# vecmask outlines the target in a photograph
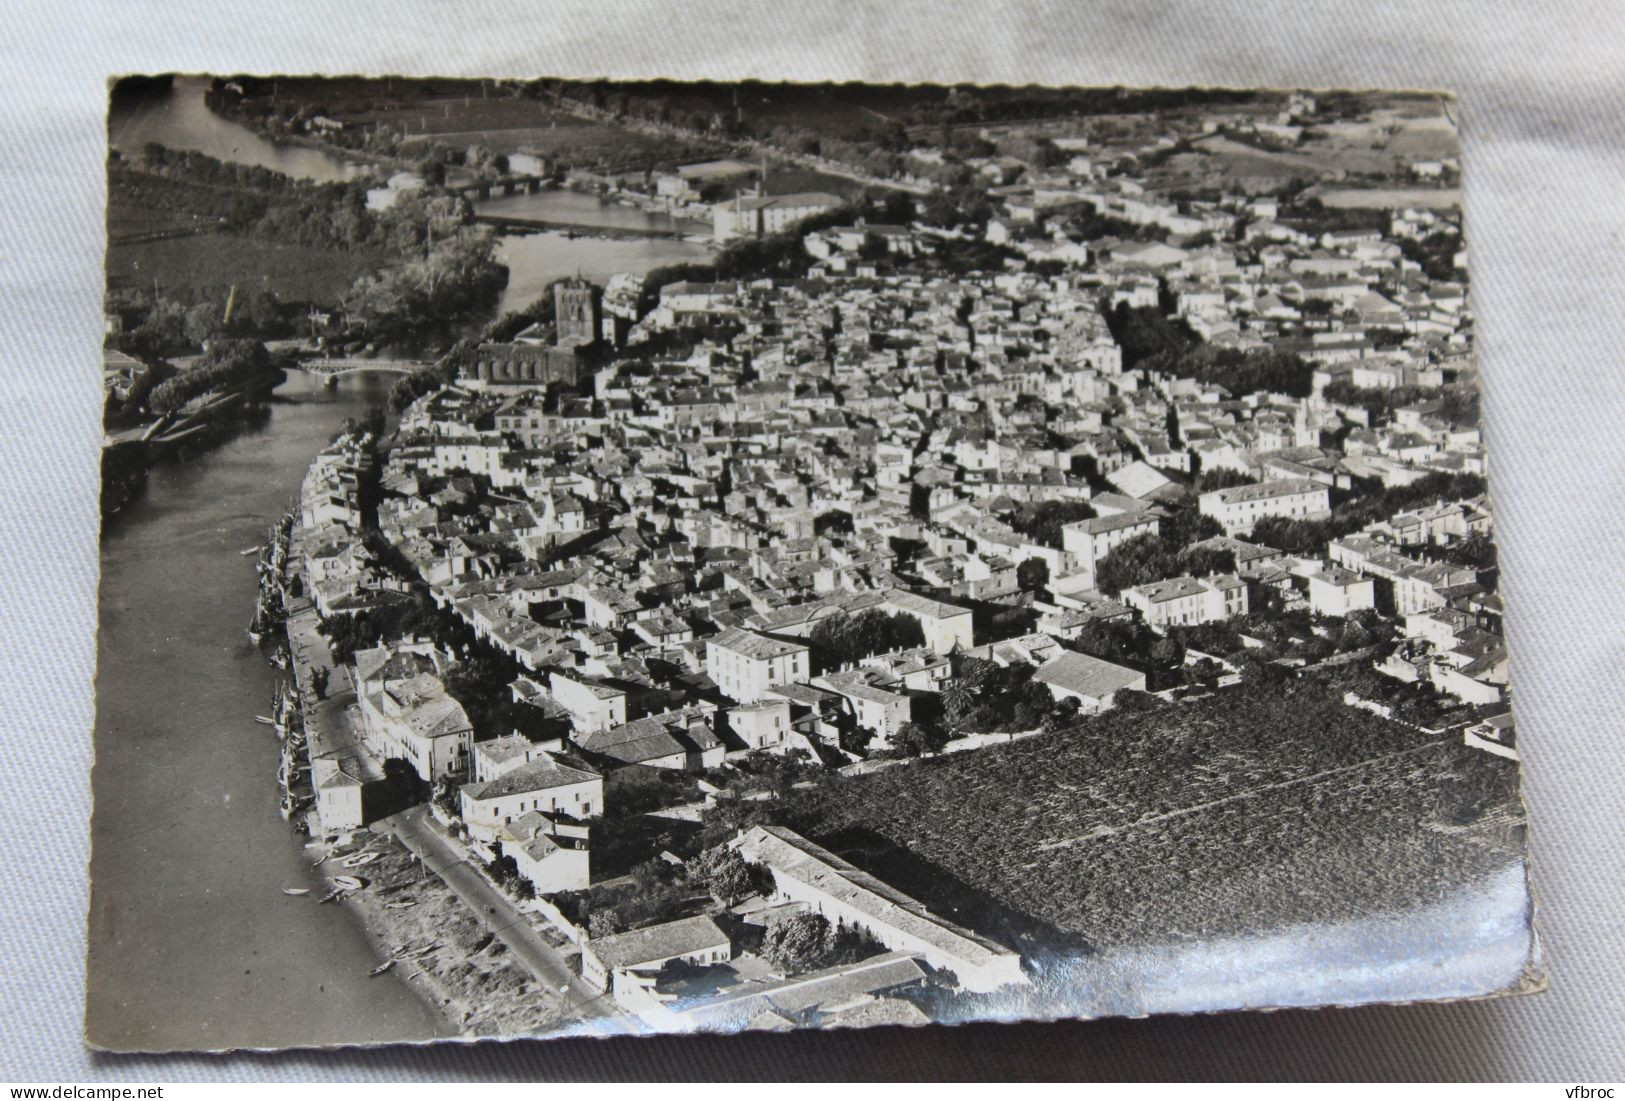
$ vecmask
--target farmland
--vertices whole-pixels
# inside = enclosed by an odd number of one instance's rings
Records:
[[[330,301],[339,297],[361,274],[382,267],[389,259],[381,248],[363,246],[344,250],[243,232],[265,207],[265,198],[243,190],[148,174],[113,165],[109,172],[107,283],[109,290],[151,289],[155,277],[169,290],[185,289],[222,300],[231,285],[268,290],[284,301]]]
[[[1463,747],[1458,733],[1429,735],[1346,707],[1310,685],[1294,685],[1278,694],[1252,687],[1218,698],[1145,713],[1112,712],[1073,729],[823,786],[782,808],[786,821],[947,913],[1021,948],[1084,951],[1255,934],[1303,923],[1351,920],[1425,905],[1518,861],[1522,826],[1515,765]]]
[[[226,290],[233,285],[266,289],[284,302],[330,302],[338,299],[361,275],[380,268],[387,258],[374,249],[343,252],[311,246],[285,243],[226,233],[206,233],[173,239],[111,244],[107,255],[107,283],[110,290],[151,289],[153,279],[160,279],[165,293],[182,289],[213,294],[223,302]]]
[[[297,108],[342,122],[352,139],[337,144],[353,146],[361,134],[380,127],[396,132],[403,139],[402,155],[431,143],[452,147],[478,145],[503,155],[525,150],[577,167],[602,169],[674,165],[716,157],[725,151],[723,145],[644,131],[587,117],[497,82],[394,79],[383,85],[340,78],[306,78],[277,81],[274,103],[282,109]],[[256,107],[265,108],[268,81],[246,81]],[[244,118],[252,124],[257,117],[250,110]]]

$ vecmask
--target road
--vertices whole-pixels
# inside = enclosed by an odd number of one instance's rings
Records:
[[[598,992],[574,975],[562,955],[544,940],[524,914],[470,863],[466,853],[443,835],[422,805],[378,821],[372,828],[389,833],[416,855],[430,871],[437,875],[550,991],[566,988],[565,1010],[574,1018],[595,1023],[595,1029],[632,1034],[641,1031],[636,1022],[622,1011],[609,996]]]

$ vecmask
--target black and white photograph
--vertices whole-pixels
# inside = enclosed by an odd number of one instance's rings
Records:
[[[100,555],[85,1037],[115,1053],[274,1049],[442,1040],[842,1029],[1447,1001],[1539,992],[1547,982],[1529,883],[1518,735],[1479,382],[1458,101],[1446,91],[341,76],[227,72],[122,75],[108,89]]]

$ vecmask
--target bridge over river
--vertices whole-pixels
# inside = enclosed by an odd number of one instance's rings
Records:
[[[366,372],[409,374],[422,368],[433,366],[429,361],[368,358],[317,358],[298,362],[292,367],[310,374],[327,378],[334,378],[344,375]]]

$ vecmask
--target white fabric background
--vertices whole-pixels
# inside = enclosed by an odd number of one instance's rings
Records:
[[[1625,1079],[1620,765],[1625,693],[1621,672],[1625,391],[1619,387],[1625,230],[1625,22],[1616,3],[1373,3],[1242,0],[1204,5],[1156,0],[1065,4],[709,3],[684,9],[649,3],[258,3],[231,9],[215,0],[139,4],[28,0],[12,8],[0,44],[5,106],[0,212],[0,697],[4,701],[0,911],[0,1081],[387,1078],[407,1076],[564,1077],[1526,1078]],[[96,585],[105,78],[115,73],[166,70],[717,77],[1086,84],[1454,88],[1463,98],[1472,272],[1533,847],[1551,992],[1491,1003],[1092,1023],[714,1039],[552,1042],[167,1059],[91,1056],[80,1046]]]

